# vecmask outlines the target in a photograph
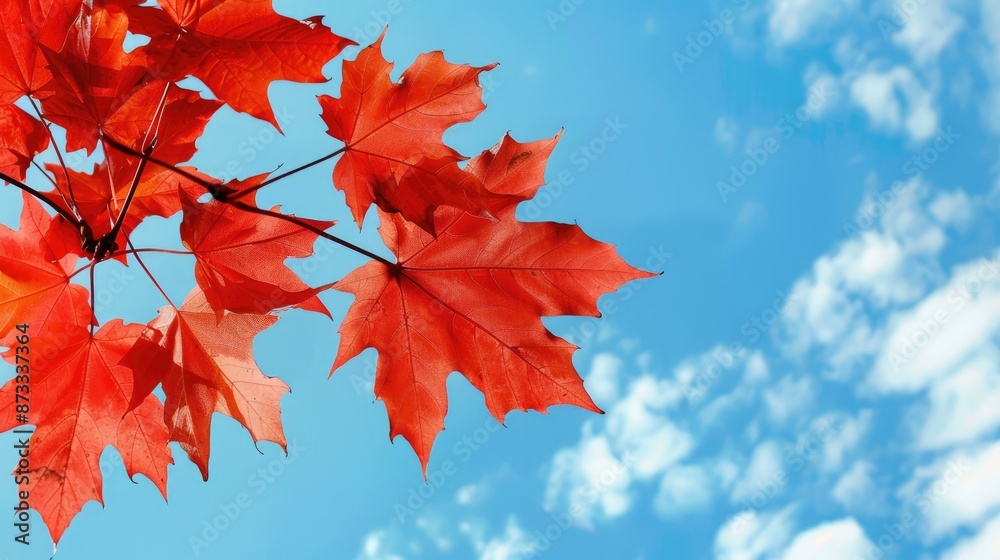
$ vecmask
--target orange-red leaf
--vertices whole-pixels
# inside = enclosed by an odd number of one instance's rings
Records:
[[[39,52],[37,35],[31,31],[35,26],[28,7],[28,3],[22,0],[8,0],[0,4],[0,106],[11,104],[23,96],[36,92],[52,78],[45,66],[45,60]]]
[[[246,427],[255,441],[271,441],[285,448],[286,442],[280,419],[280,398],[290,390],[281,380],[263,375],[253,358],[252,341],[257,334],[273,325],[278,320],[275,316],[228,313],[220,320],[200,289],[195,288],[179,310],[171,307],[161,308],[159,317],[151,323],[145,335],[120,362],[137,372],[132,406],[139,405],[160,382],[166,396],[165,417],[170,439],[179,443],[207,480],[210,451],[211,414],[218,412],[233,418]]]
[[[0,171],[18,180],[24,180],[26,171],[34,157],[46,149],[49,144],[49,136],[43,124],[37,119],[29,115],[16,106],[0,106],[0,130],[5,131],[0,137]]]
[[[456,124],[471,121],[485,109],[478,77],[495,66],[475,67],[448,63],[440,51],[421,55],[403,74],[399,83],[393,83],[390,76],[393,66],[381,54],[381,37],[376,43],[362,50],[356,59],[343,64],[344,81],[340,99],[321,95],[319,99],[330,135],[346,143],[346,151],[334,169],[334,184],[346,194],[347,202],[359,227],[372,202],[385,212],[397,213],[433,233],[433,212],[440,206],[451,206],[475,213],[484,212],[487,207],[485,200],[491,196],[478,179],[461,171],[457,165],[463,158],[442,142],[445,130]],[[403,181],[411,188],[401,188]]]
[[[553,138],[526,143],[519,143],[508,134],[497,145],[471,160],[466,168],[467,172],[481,179],[485,187],[493,193],[504,196],[494,199],[490,210],[496,212],[502,211],[513,203],[533,198],[540,187],[545,184],[544,175],[548,160],[562,135],[561,132]]]
[[[47,322],[61,322],[85,326],[91,324],[91,314],[87,289],[69,282],[77,261],[74,246],[79,246],[79,238],[73,228],[63,218],[50,216],[33,197],[25,195],[19,230],[14,231],[0,223],[0,345],[10,338],[16,325],[28,323],[40,328]]]
[[[375,383],[376,398],[385,401],[390,421],[390,436],[403,435],[412,445],[425,469],[434,439],[443,427],[447,410],[446,377],[453,371],[460,372],[485,395],[488,409],[501,422],[509,410],[546,410],[550,405],[569,404],[598,412],[571,361],[575,346],[549,333],[540,319],[545,316],[572,315],[598,316],[597,298],[631,280],[651,276],[628,265],[616,253],[614,247],[591,239],[576,225],[517,222],[513,204],[496,208],[498,219],[478,217],[454,210],[438,213],[437,238],[396,216],[383,214],[380,234],[399,260],[395,267],[376,262],[360,267],[334,286],[338,289],[357,296],[342,325],[340,348],[334,370],[370,346],[380,351]],[[540,165],[550,149],[547,145],[514,149],[509,142],[507,150],[526,155],[520,159],[488,153],[472,165],[482,180],[512,192],[524,194],[536,191]]]
[[[268,86],[277,79],[305,83],[319,83],[327,81],[322,72],[323,66],[354,42],[334,34],[316,17],[301,21],[276,14],[270,0],[160,0],[161,10],[149,7],[135,7],[128,10],[135,22],[134,29],[153,37],[148,49],[166,76],[179,77],[190,74],[204,82],[219,98],[234,109],[278,125],[268,99]]]
[[[141,325],[125,325],[117,319],[108,323],[92,337],[81,325],[49,322],[42,328],[31,327],[30,394],[17,390],[18,382],[15,378],[1,388],[0,430],[7,431],[19,426],[14,411],[17,393],[30,398],[30,419],[36,430],[30,440],[30,469],[27,474],[29,481],[20,488],[30,492],[32,507],[38,510],[54,541],[58,542],[74,517],[88,500],[96,500],[103,505],[100,457],[107,446],[114,446],[120,453],[130,478],[137,474],[146,475],[166,498],[167,466],[172,463],[163,416],[163,406],[155,396],[149,395],[129,411],[133,380],[132,371],[117,364],[145,328]],[[13,364],[13,354],[9,352],[4,356]]]
[[[120,143],[140,152],[146,147],[147,131],[150,139],[155,136],[156,142],[154,155],[157,160],[171,164],[186,162],[196,154],[196,142],[202,135],[210,119],[222,105],[220,101],[202,98],[198,93],[172,84],[167,89],[167,82],[153,81],[145,84],[135,91],[103,122],[102,127],[106,134]],[[128,159],[134,162],[137,158],[124,156],[112,147],[106,151],[115,159]],[[154,123],[156,112],[165,91],[167,95],[160,118]]]
[[[43,100],[43,109],[49,120],[67,129],[67,149],[71,151],[85,149],[90,153],[95,149],[99,132],[108,118],[128,101],[147,78],[146,57],[141,49],[126,54],[123,46],[128,30],[128,18],[119,6],[85,6],[77,24],[71,27],[62,50],[57,51],[44,46],[42,48],[53,75],[51,96]]]
[[[224,310],[242,313],[268,313],[278,308],[295,307],[330,315],[316,294],[321,290],[307,286],[284,262],[290,258],[305,258],[311,256],[318,234],[278,218],[258,215],[215,200],[202,204],[185,193],[183,200],[184,218],[180,230],[183,243],[196,257],[195,277],[212,307],[221,315]],[[243,182],[229,185],[236,192],[259,184],[265,176],[258,176]],[[335,222],[327,221],[301,220],[322,231],[331,228]],[[242,203],[256,207],[255,198],[253,194],[241,198]]]
[[[18,0],[10,3],[23,3],[26,7],[26,19],[22,21],[31,36],[35,37],[40,44],[57,50],[64,45],[69,28],[76,24],[85,0]]]

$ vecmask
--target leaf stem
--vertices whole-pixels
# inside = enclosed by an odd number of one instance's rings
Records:
[[[67,277],[67,280],[70,280],[82,273],[87,271],[94,267],[97,264],[96,261],[90,261],[88,264],[75,271]]]
[[[145,152],[137,167],[133,180],[128,193],[111,230],[106,236],[112,240],[115,239],[123,226],[126,215],[133,201],[144,170],[149,160],[149,156],[154,148],[156,143],[154,138]]]
[[[80,219],[80,215],[77,206],[70,174],[62,153],[51,129],[51,125],[44,116],[33,97],[28,96],[29,101],[33,109],[47,131],[49,138],[65,177],[67,183],[69,198],[68,202],[74,214]]]
[[[90,322],[90,333],[91,339],[94,335],[95,329],[95,322],[96,313],[95,308],[96,302],[95,279],[96,266],[91,266],[89,274],[90,288],[90,312],[92,315]]]
[[[130,249],[131,254],[135,257],[138,263],[167,302],[172,308],[177,309],[177,306],[172,301],[165,291],[146,266],[139,256],[139,251],[137,251],[131,241],[129,236],[126,233],[126,241],[127,245]]]
[[[160,120],[166,103],[171,83],[168,82],[148,128],[142,142],[143,150],[128,193],[110,232],[101,239],[95,252],[95,258],[100,261],[112,255],[118,248],[116,240],[122,228],[129,209],[134,199],[145,168],[157,143],[157,138]]]
[[[189,251],[183,251],[153,248],[148,248],[136,249],[133,247],[132,249],[122,252],[122,254],[128,254],[151,253],[164,254],[188,256],[195,254]]]

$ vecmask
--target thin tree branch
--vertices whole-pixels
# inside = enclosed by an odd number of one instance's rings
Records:
[[[64,201],[69,206],[70,205],[64,194],[59,191],[57,181],[40,165],[36,161],[32,160],[31,164],[47,179],[60,194]]]
[[[330,234],[319,228],[300,220],[296,217],[258,208],[236,200],[227,202],[240,210],[260,215],[267,216],[289,222],[349,249],[394,268],[396,264],[378,255],[331,234]]]
[[[264,181],[258,185],[231,195],[231,200],[238,200],[263,188],[281,180],[313,167],[331,159],[345,152],[347,148],[346,146],[338,150],[311,162],[303,165],[284,173]]]
[[[185,170],[152,157],[148,158],[150,162],[170,170],[204,187],[215,197],[223,196],[236,200],[244,197],[263,188],[320,164],[342,154],[348,149],[345,147],[304,165],[264,181],[260,184],[253,187],[237,193],[222,193],[223,186],[220,182],[208,181]],[[129,155],[142,158],[143,154],[109,137],[104,137],[105,142],[110,146]]]
[[[221,182],[215,181],[209,181],[202,178],[174,165],[158,159],[150,154],[148,156],[129,147],[108,136],[103,136],[103,141],[109,146],[128,155],[141,158],[146,157],[148,162],[165,168],[201,186],[214,196],[221,193],[223,186]]]
[[[18,180],[1,172],[0,173],[0,179],[21,189],[52,208],[76,227],[79,228],[82,222],[75,216],[59,206],[43,195],[38,191]]]
[[[170,170],[205,188],[217,200],[224,203],[228,203],[244,211],[272,217],[294,224],[342,246],[392,267],[396,264],[378,255],[308,224],[294,217],[257,208],[238,201],[236,193],[228,193],[221,183],[209,181],[167,163],[158,160],[154,157],[150,156],[145,158],[150,162]],[[289,172],[266,183],[270,184],[279,179],[284,178],[334,157],[345,150],[342,149],[336,152],[300,168]],[[130,155],[143,157],[143,155],[111,138],[105,137],[106,142],[112,147]]]
[[[80,274],[89,270],[97,264],[96,261],[90,261],[88,264],[75,271],[68,276],[67,280],[71,280]]]

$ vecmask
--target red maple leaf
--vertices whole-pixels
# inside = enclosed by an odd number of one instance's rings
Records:
[[[267,121],[279,127],[268,99],[268,87],[275,80],[288,80],[303,83],[319,83],[327,81],[322,72],[323,66],[353,42],[333,34],[317,17],[301,21],[276,14],[269,0],[252,1],[240,0],[161,0],[161,9],[144,6],[131,7],[129,12],[134,21],[134,29],[152,38],[148,50],[155,59],[154,65],[166,76],[177,78],[191,74],[200,79],[222,100],[234,109]]]
[[[17,231],[0,224],[0,344],[7,345],[16,324],[29,323],[41,327],[50,321],[89,325],[91,315],[86,288],[69,282],[78,258],[72,250],[77,239],[76,232],[63,218],[50,216],[35,199],[25,195],[20,227]]]
[[[120,106],[103,121],[102,128],[107,137],[134,150],[141,151],[147,147],[151,136],[156,138],[155,153],[158,160],[173,164],[185,162],[191,159],[196,152],[196,142],[203,134],[206,126],[217,110],[222,106],[222,102],[202,98],[198,93],[160,80],[145,83],[129,95]],[[108,150],[116,159],[129,159],[133,171],[137,162],[135,157],[127,158],[112,147]],[[156,115],[162,100],[163,109]]]
[[[38,44],[57,50],[63,47],[70,28],[80,22],[78,18],[85,4],[83,0],[12,0],[9,4],[23,4],[25,11],[21,23],[28,36],[37,40]]]
[[[389,75],[394,66],[381,55],[382,36],[375,44],[364,49],[354,61],[344,63],[344,81],[341,97],[319,96],[324,118],[329,127],[329,134],[345,143],[345,151],[334,171],[334,185],[345,193],[356,222],[361,226],[366,213],[373,202],[386,212],[396,212],[430,232],[434,232],[434,211],[441,206],[449,206],[475,213],[485,211],[490,194],[474,176],[460,170],[457,163],[464,158],[443,143],[443,132],[455,124],[471,121],[485,109],[478,77],[495,66],[475,67],[448,63],[440,52],[421,55],[402,75],[399,83],[393,83]]]
[[[323,290],[309,287],[284,264],[287,257],[304,258],[312,256],[312,247],[318,239],[318,234],[293,223],[268,216],[260,216],[215,200],[202,205],[185,193],[182,197],[185,216],[180,231],[184,244],[196,257],[195,277],[212,307],[221,315],[224,310],[242,313],[267,313],[279,308],[295,307],[330,315],[316,294]],[[229,184],[229,188],[238,193],[263,181],[263,175],[242,182]],[[320,231],[329,229],[335,222],[302,220]],[[245,204],[257,207],[251,194],[241,201]]]
[[[228,313],[220,321],[201,290],[196,288],[179,309],[169,307],[161,309],[159,318],[151,323],[146,335],[137,342],[121,362],[136,372],[132,406],[140,406],[161,382],[166,398],[164,419],[169,431],[169,440],[178,442],[201,471],[204,479],[208,480],[211,416],[216,412],[232,417],[246,427],[255,441],[271,441],[285,448],[286,442],[281,425],[279,400],[290,389],[279,379],[263,376],[253,359],[252,342],[254,337],[277,322],[277,316]]]
[[[27,374],[13,379],[0,388],[0,430],[6,431],[20,426],[15,414],[18,403],[30,402],[31,418],[37,429],[30,439],[30,469],[27,473],[28,483],[20,486],[31,495],[31,505],[39,511],[56,543],[72,520],[88,500],[95,500],[103,504],[100,458],[106,447],[113,445],[121,455],[129,476],[145,474],[166,498],[167,466],[173,463],[167,443],[167,431],[162,421],[163,406],[155,396],[149,395],[131,409],[133,376],[131,371],[118,363],[144,330],[143,325],[125,325],[116,318],[92,336],[84,326],[50,321],[41,329],[32,329],[30,348],[30,386]],[[23,362],[14,359],[16,346],[4,356],[12,365],[21,366]]]
[[[16,106],[0,106],[0,130],[9,131],[0,137],[0,171],[19,180],[24,180],[26,172],[35,156],[47,149],[49,145],[49,136],[42,123]]]
[[[25,26],[34,29],[37,20],[33,20],[28,3],[21,1],[8,1],[0,4],[0,106],[12,104],[23,96],[36,93],[52,78],[45,64],[45,60],[40,53],[37,29],[31,33],[24,33]]]
[[[138,50],[128,53],[123,49],[128,27],[128,18],[119,6],[97,6],[83,8],[78,25],[71,27],[65,40],[65,47],[58,51],[42,45],[53,79],[51,83],[52,93],[43,100],[43,108],[48,119],[66,129],[68,151],[86,149],[89,153],[94,150],[101,130],[109,117],[127,102],[149,76],[144,51]]]
[[[341,344],[334,370],[369,346],[381,352],[375,379],[375,395],[386,404],[390,422],[390,439],[400,434],[412,444],[425,470],[434,439],[443,428],[447,410],[446,379],[452,371],[459,371],[486,396],[487,409],[502,423],[508,411],[533,409],[544,412],[550,405],[572,404],[598,413],[571,361],[575,346],[551,334],[540,321],[543,316],[574,315],[598,316],[597,298],[631,280],[651,276],[624,263],[612,246],[589,239],[578,226],[552,223],[521,223],[514,218],[515,206],[495,207],[496,219],[477,217],[455,210],[438,214],[437,238],[395,215],[382,214],[381,237],[398,258],[396,265],[373,261],[356,270],[334,286],[357,297],[341,327]],[[500,146],[472,161],[469,166],[488,185],[526,197],[538,190],[551,142],[525,146],[506,138]]]

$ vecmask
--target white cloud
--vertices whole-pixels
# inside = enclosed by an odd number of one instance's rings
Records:
[[[415,519],[415,526],[420,530],[436,550],[443,552],[449,552],[453,547],[453,543],[449,535],[452,531],[453,527],[447,517],[437,512],[427,511]]]
[[[561,450],[553,457],[544,504],[548,511],[571,512],[575,524],[587,528],[592,528],[596,519],[613,519],[626,513],[633,504],[629,491],[630,479],[627,469],[609,484],[601,483],[602,474],[620,471],[623,464],[619,457],[613,454],[609,440],[601,436],[587,436],[577,446]]]
[[[730,412],[752,403],[760,389],[770,378],[770,368],[761,351],[757,350],[749,353],[744,362],[743,374],[737,386],[729,392],[715,398],[710,402],[700,408],[699,417],[704,427],[721,420]],[[735,368],[735,363],[730,366]]]
[[[851,79],[849,88],[852,100],[865,111],[869,118],[876,127],[891,133],[905,132],[916,141],[923,141],[933,136],[938,128],[938,116],[935,107],[935,96],[920,80],[909,67],[898,65],[883,71],[872,66]]]
[[[841,476],[834,486],[832,493],[834,499],[849,510],[856,511],[860,510],[864,511],[874,498],[879,494],[872,477],[874,466],[867,461],[859,460],[850,469]]]
[[[456,492],[455,499],[457,504],[466,506],[475,504],[479,502],[483,493],[483,489],[478,484],[470,484],[462,487]]]
[[[773,41],[780,46],[789,45],[796,43],[810,36],[819,29],[832,24],[852,11],[857,5],[857,0],[771,0],[769,7],[770,15],[768,25]]]
[[[870,430],[873,414],[870,410],[861,410],[854,417],[837,418],[831,423],[829,419],[822,419],[814,422],[812,432],[823,437],[831,428],[834,432],[823,442],[822,453],[823,460],[821,467],[826,472],[836,472],[841,470],[846,459],[858,446],[861,441]]]
[[[733,502],[749,499],[757,493],[764,493],[769,495],[768,489],[774,488],[779,492],[783,489],[786,482],[785,475],[782,465],[782,449],[775,441],[766,441],[759,444],[755,449],[748,463],[743,470],[743,475],[736,483],[731,494],[731,498]]]
[[[795,303],[784,308],[779,329],[785,351],[794,356],[802,356],[812,349],[822,349],[824,361],[834,377],[846,377],[860,361],[874,355],[883,347],[879,325],[873,324],[872,310],[880,310],[913,302],[925,294],[937,270],[937,259],[947,240],[944,226],[936,221],[924,206],[930,190],[924,183],[914,181],[867,195],[852,225],[854,237],[842,243],[834,252],[816,259],[810,274],[798,280],[792,288],[791,297]]]
[[[736,410],[753,402],[755,395],[755,388],[746,384],[741,384],[731,391],[714,399],[709,403],[701,408],[699,414],[699,418],[703,426],[708,426],[724,420],[726,415]]]
[[[773,423],[782,424],[806,410],[812,405],[813,396],[813,386],[811,380],[807,377],[802,377],[796,380],[791,377],[785,377],[775,386],[764,391],[763,397],[768,415]]]
[[[511,515],[507,521],[504,531],[501,535],[486,539],[485,530],[480,524],[464,523],[460,528],[471,540],[480,560],[520,560],[538,552],[537,548],[531,535],[521,527],[517,519]]]
[[[984,104],[983,110],[992,128],[996,131],[1000,131],[1000,69],[1000,28],[1000,5],[994,0],[981,0],[981,22],[980,31],[986,37],[988,46],[988,54],[982,57],[981,65],[985,74],[990,78],[992,87]]]
[[[972,201],[964,191],[960,190],[952,192],[947,192],[939,193],[928,207],[937,222],[960,227],[966,225],[973,217]]]
[[[753,351],[747,359],[743,380],[744,383],[754,384],[766,382],[770,377],[770,370],[767,362],[762,353],[759,351]]]
[[[672,402],[676,403],[685,398],[696,403],[712,393],[716,385],[740,370],[736,369],[745,364],[747,353],[743,352],[735,355],[724,345],[719,344],[699,355],[691,356],[681,361],[674,370],[673,375],[677,384],[674,391],[666,392],[665,397],[673,397]],[[664,387],[669,391],[671,387]]]
[[[613,519],[626,513],[634,505],[630,486],[639,481],[649,481],[659,476],[690,453],[694,446],[694,437],[673,423],[667,416],[667,408],[676,401],[678,392],[672,383],[646,374],[633,381],[622,399],[609,409],[605,419],[588,423],[581,440],[576,446],[561,450],[553,457],[546,493],[545,509],[572,512],[574,522],[589,529],[597,519]]]
[[[872,544],[865,535],[864,531],[852,517],[839,521],[823,524],[803,532],[796,536],[782,557],[782,560],[841,560],[855,558],[866,558],[868,551]]]
[[[455,491],[455,501],[456,505],[468,507],[481,505],[488,502],[492,496],[496,487],[517,480],[517,476],[510,464],[504,463],[498,468],[482,476],[477,482],[464,484]]]
[[[916,392],[955,372],[961,365],[987,347],[996,344],[990,342],[1000,328],[1000,252],[992,260],[982,259],[969,262],[957,267],[949,281],[912,308],[896,314],[889,321],[890,328],[885,345],[879,355],[869,380],[874,387],[883,392]]]
[[[694,466],[681,466],[672,468],[663,476],[658,493],[654,501],[654,510],[665,518],[673,518],[701,510],[708,506],[711,500],[714,482],[704,469]]]
[[[942,449],[953,445],[974,443],[995,433],[1000,423],[1000,355],[994,341],[991,345],[976,352],[975,356],[953,374],[935,383],[928,392],[929,406],[917,429],[917,445],[924,449]]]
[[[741,471],[739,465],[726,458],[719,458],[712,467],[712,471],[722,489],[730,489],[738,478]]]
[[[717,560],[755,560],[768,557],[782,548],[789,540],[794,530],[794,522],[795,506],[790,506],[773,513],[760,513],[752,511],[741,514],[727,521],[717,533],[714,547]]]
[[[662,473],[667,468],[687,456],[694,447],[694,439],[688,432],[680,428],[668,418],[667,410],[672,402],[670,382],[657,379],[649,375],[644,375],[630,385],[628,394],[607,413],[605,431],[617,450],[622,454],[629,453],[633,458],[631,469],[638,478],[647,480]]]
[[[853,105],[864,111],[874,128],[889,134],[904,134],[915,143],[923,142],[934,135],[939,125],[938,97],[941,87],[943,70],[938,61],[945,50],[956,42],[965,25],[963,19],[953,11],[954,2],[940,1],[863,3],[851,0],[770,0],[768,25],[772,42],[781,48],[823,37],[825,31],[860,14],[865,21],[842,28],[839,39],[830,47],[839,70],[829,70],[817,64],[808,65],[803,76],[808,90],[820,84],[830,91],[846,91]],[[993,114],[1000,130],[1000,73],[996,70],[1000,65],[1000,34],[994,30],[1000,25],[984,24],[984,33],[993,38],[996,53],[981,64],[996,85],[993,100],[988,109]],[[1000,11],[989,5],[994,2],[984,0],[983,21],[1000,21]],[[879,47],[888,43],[906,52],[913,63],[899,61],[898,50]],[[879,17],[877,25],[869,25],[872,16]],[[823,114],[833,109],[834,103],[823,108]]]
[[[1000,440],[974,451],[958,451],[936,461],[932,464],[917,470],[913,478],[901,489],[901,493],[926,519],[928,537],[934,539],[953,533],[956,529],[964,527],[976,527],[1000,509],[1000,484],[996,484],[996,473],[1000,471]]]
[[[813,118],[819,119],[835,108],[842,97],[843,93],[843,86],[836,77],[817,66],[811,66],[806,71],[804,78],[806,91],[810,93],[815,92],[823,92],[825,101],[822,103],[810,105],[813,110]]]
[[[1000,516],[996,516],[991,520],[974,536],[962,540],[943,554],[942,560],[980,560],[995,557],[1000,549]]]
[[[364,539],[361,552],[357,558],[360,560],[402,560],[403,557],[389,551],[386,542],[388,536],[386,530],[376,530],[369,533]]]
[[[735,148],[738,142],[737,136],[740,134],[740,126],[735,120],[727,117],[720,117],[716,120],[715,129],[715,140],[717,144],[731,151]]]
[[[619,392],[622,361],[615,355],[608,353],[600,353],[593,358],[590,371],[585,377],[585,386],[590,395],[598,402],[604,404],[610,404],[618,400]]]
[[[695,446],[695,437],[670,418],[670,412],[684,397],[677,381],[656,378],[650,373],[643,373],[626,383],[621,369],[621,360],[609,355],[599,355],[594,361],[590,378],[595,378],[594,372],[615,372],[616,386],[626,385],[618,400],[607,411],[604,417],[591,420],[585,425],[580,441],[574,446],[560,450],[552,458],[543,505],[547,511],[569,512],[575,524],[590,529],[596,522],[611,520],[622,516],[635,505],[635,485],[658,483],[662,488],[657,507],[663,507],[673,499],[690,498],[671,494],[671,482],[659,480],[691,453]],[[601,373],[598,377],[611,378],[610,374]],[[682,475],[693,476],[691,471],[682,471]],[[611,382],[603,384],[610,390]]]
[[[962,18],[951,12],[946,1],[923,1],[911,12],[902,29],[893,35],[893,42],[909,51],[915,61],[922,64],[935,60],[944,48],[950,44],[963,24]]]

